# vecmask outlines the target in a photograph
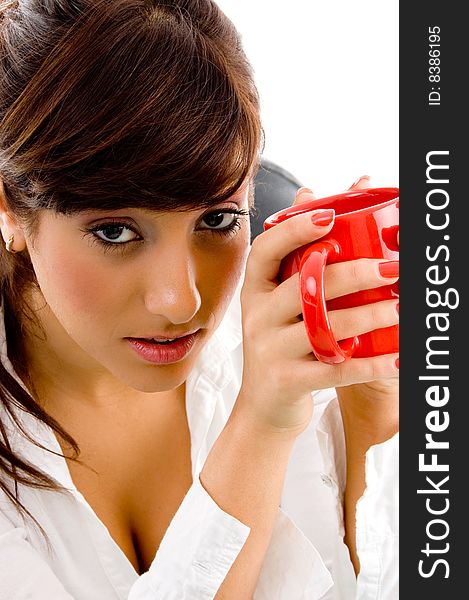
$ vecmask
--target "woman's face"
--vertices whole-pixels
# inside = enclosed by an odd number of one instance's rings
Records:
[[[120,381],[137,390],[155,392],[173,389],[184,382],[204,344],[219,324],[242,274],[249,247],[248,184],[227,201],[213,208],[190,211],[157,212],[138,208],[87,212],[66,216],[45,210],[40,213],[38,228],[33,240],[27,238],[27,246],[41,291],[38,315],[47,334],[46,347],[61,362],[91,375],[107,371]],[[194,336],[180,342],[156,342],[154,338],[174,339],[194,332]],[[30,348],[32,360],[41,349],[36,340]]]

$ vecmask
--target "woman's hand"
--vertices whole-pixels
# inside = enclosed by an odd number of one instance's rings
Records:
[[[306,428],[311,418],[313,409],[311,391],[323,388],[353,385],[396,377],[398,370],[396,363],[397,354],[363,359],[352,359],[337,365],[330,365],[317,361],[312,353],[304,324],[301,318],[301,302],[298,273],[278,285],[277,277],[281,260],[289,253],[302,245],[315,241],[330,231],[333,221],[326,225],[314,224],[312,217],[327,217],[327,211],[315,211],[290,218],[261,234],[254,240],[247,263],[246,274],[241,296],[243,314],[244,356],[243,382],[236,407],[261,430],[283,433],[287,436],[297,436]],[[398,280],[381,277],[378,266],[382,260],[363,259],[326,266],[325,274],[326,299],[330,299],[357,291],[391,284]],[[335,338],[339,340],[359,335],[367,331],[394,325],[398,322],[397,301],[389,300],[365,306],[328,312]],[[300,188],[294,203],[309,201],[314,198],[310,190]]]
[[[373,399],[373,401],[382,401],[382,405],[386,401],[393,400],[397,401],[398,389],[399,384],[398,375],[398,362],[397,365],[397,371],[394,377],[380,380],[376,380],[360,384],[353,387],[354,397],[363,396],[363,399]],[[366,175],[359,178],[350,186],[349,190],[353,190],[366,189],[370,187],[370,177]],[[314,197],[313,191],[311,196],[301,193],[297,194],[293,205],[300,204]],[[343,396],[344,389],[338,390],[340,396]],[[364,416],[371,414],[367,411]]]

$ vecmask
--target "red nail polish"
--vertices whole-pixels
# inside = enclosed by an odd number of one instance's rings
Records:
[[[314,226],[318,226],[325,227],[330,225],[334,219],[335,213],[334,209],[327,209],[317,213],[311,214],[311,220]]]
[[[370,180],[370,176],[366,175],[365,175],[358,177],[350,187],[350,189],[356,186],[363,180]]]
[[[395,364],[398,370],[399,368],[399,358],[397,358],[395,362]]]
[[[379,264],[379,271],[381,276],[387,278],[395,278],[399,276],[399,261],[390,261],[388,262],[383,262]]]

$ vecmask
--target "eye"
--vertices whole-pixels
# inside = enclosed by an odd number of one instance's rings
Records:
[[[248,216],[249,212],[238,209],[224,209],[222,210],[214,211],[205,215],[200,221],[199,230],[206,230],[223,233],[228,233],[242,226],[240,216]]]
[[[109,223],[105,224],[102,224],[95,227],[91,230],[93,234],[105,243],[118,244],[122,244],[139,239],[137,235],[128,225],[121,223]]]
[[[224,229],[231,226],[231,225],[236,219],[236,215],[232,213],[217,212],[219,213],[211,213],[203,218],[202,223],[206,224],[208,228],[213,229]]]

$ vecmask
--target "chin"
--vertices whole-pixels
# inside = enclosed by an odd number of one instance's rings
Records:
[[[112,374],[129,388],[146,393],[168,392],[177,388],[185,382],[193,366],[193,362],[181,361],[181,362],[163,366],[149,365],[144,365],[140,368],[130,370],[120,369],[116,372]]]

